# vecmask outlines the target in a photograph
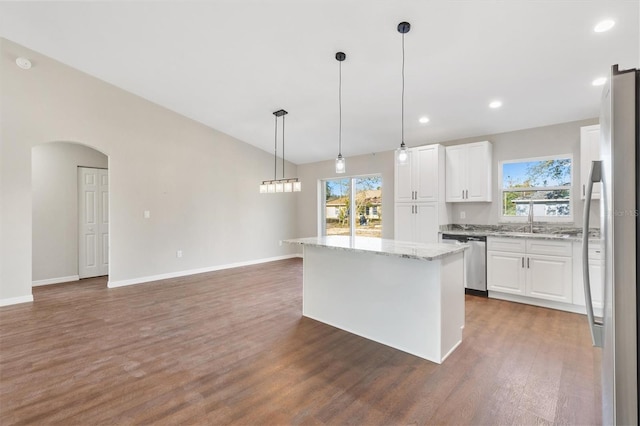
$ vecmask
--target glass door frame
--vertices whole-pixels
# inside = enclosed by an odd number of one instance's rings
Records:
[[[356,204],[356,195],[357,191],[356,186],[356,180],[364,178],[377,177],[380,179],[381,189],[383,184],[381,173],[375,173],[371,174],[368,174],[328,178],[318,180],[319,207],[320,206],[318,218],[318,236],[327,236],[326,217],[326,182],[331,181],[349,180],[349,236],[353,237],[356,236],[356,228],[357,212],[353,211]],[[382,205],[380,207],[382,210]]]

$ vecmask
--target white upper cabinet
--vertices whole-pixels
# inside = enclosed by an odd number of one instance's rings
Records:
[[[460,202],[465,201],[465,191],[467,188],[467,178],[468,150],[465,145],[458,145],[454,146],[446,147],[446,161],[445,165],[446,173],[446,202]]]
[[[492,173],[492,144],[486,141],[446,147],[446,202],[490,202],[492,198],[492,187],[491,183]]]
[[[406,164],[402,165],[396,164],[395,169],[395,203],[409,202],[407,203],[438,201],[439,193],[438,189],[439,181],[439,155],[441,155],[442,146],[435,144],[408,149],[409,159]]]
[[[443,145],[433,144],[408,149],[409,159],[407,164],[401,165],[396,162],[395,167],[395,203],[394,238],[398,240],[425,243],[437,243],[439,226],[449,223],[450,209],[444,201],[444,188],[445,178],[444,173],[445,151]]]
[[[581,177],[581,184],[580,189],[581,199],[585,199],[586,189],[588,183],[588,179],[592,161],[600,160],[600,152],[599,148],[600,136],[600,125],[589,126],[581,127],[580,143]],[[594,183],[592,199],[600,199],[601,189],[601,183]]]
[[[413,158],[413,152],[410,148],[408,151],[408,161],[404,164],[398,164],[396,159],[395,169],[394,190],[396,203],[403,202],[411,203],[415,201],[414,196],[415,192],[412,184]]]

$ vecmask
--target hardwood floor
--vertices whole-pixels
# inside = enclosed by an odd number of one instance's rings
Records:
[[[584,316],[496,300],[467,296],[464,342],[441,366],[301,316],[302,261],[294,259],[109,290],[105,278],[33,288],[35,303],[0,308],[0,421],[1,425],[55,423],[69,425],[117,424],[447,424],[560,424],[583,425],[600,423],[600,352],[592,347]]]

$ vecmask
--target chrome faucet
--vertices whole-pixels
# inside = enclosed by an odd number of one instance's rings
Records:
[[[528,222],[529,229],[529,233],[533,233],[534,216],[533,211],[533,198],[530,198],[529,203]]]

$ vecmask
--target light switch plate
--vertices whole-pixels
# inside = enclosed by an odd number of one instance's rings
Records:
[[[466,212],[462,211],[460,213],[460,219],[465,219],[466,217]]]
[[[145,219],[149,219],[150,217],[150,212],[149,210],[145,210],[144,213],[144,217]]]

